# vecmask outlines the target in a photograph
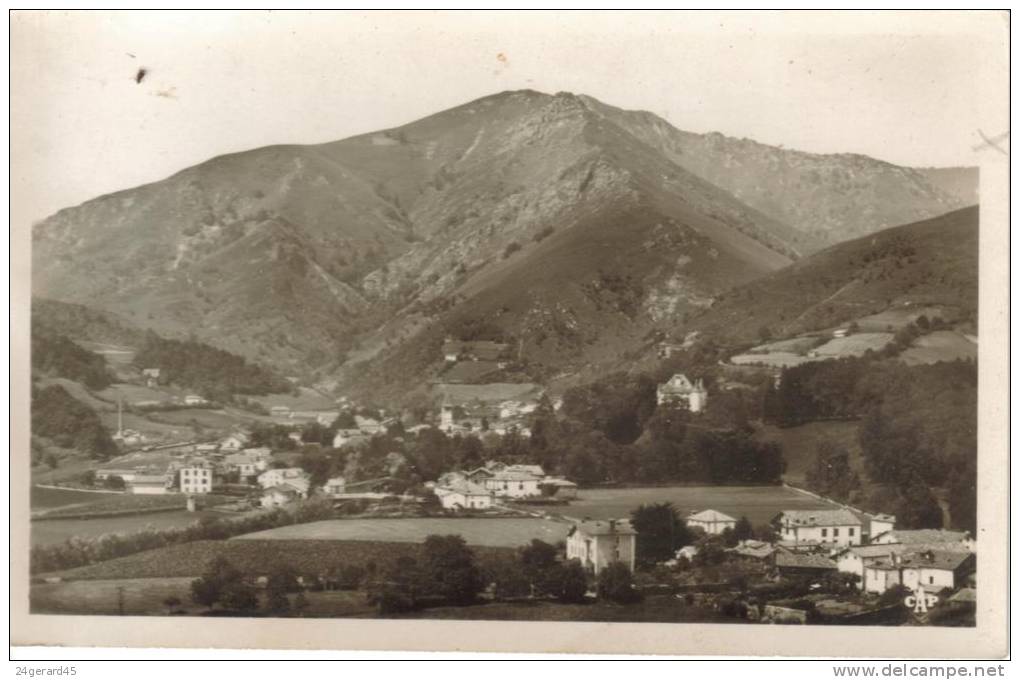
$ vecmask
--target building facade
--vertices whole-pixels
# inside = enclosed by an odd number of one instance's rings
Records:
[[[675,408],[683,408],[693,413],[701,412],[707,406],[707,392],[701,379],[693,382],[683,374],[676,374],[666,382],[657,387],[657,404],[661,406],[667,406]]]
[[[568,533],[566,544],[566,558],[579,560],[586,570],[596,575],[603,569],[615,562],[622,562],[633,572],[635,565],[637,535],[629,520],[586,520],[575,524]]]
[[[786,510],[776,517],[775,522],[782,542],[794,546],[808,544],[827,545],[831,547],[841,547],[861,544],[863,524],[859,517],[847,509],[835,510]]]

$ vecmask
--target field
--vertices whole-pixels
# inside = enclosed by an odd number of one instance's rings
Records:
[[[620,518],[628,517],[632,510],[643,504],[671,502],[684,514],[707,509],[713,509],[735,517],[746,515],[753,524],[766,523],[784,509],[821,509],[833,506],[790,488],[779,486],[736,487],[715,487],[693,486],[684,487],[597,489],[584,489],[579,492],[579,498],[562,510],[563,514],[577,518],[589,517],[597,519]]]
[[[261,404],[268,409],[274,406],[285,406],[293,410],[302,411],[336,410],[337,406],[336,402],[318,391],[310,388],[299,387],[299,395],[285,394],[252,395],[248,398]]]
[[[401,543],[420,543],[428,534],[460,534],[470,546],[515,547],[526,544],[535,538],[554,543],[564,540],[570,527],[565,523],[539,519],[495,518],[409,518],[405,519],[357,519],[329,520],[282,527],[236,537],[230,540],[269,539],[302,539],[358,541],[381,541]]]
[[[735,365],[758,365],[769,366],[779,368],[784,368],[796,366],[814,361],[818,361],[819,359],[789,352],[772,352],[763,354],[753,353],[748,353],[731,356],[729,362]]]
[[[121,496],[122,494],[113,492],[103,493],[84,491],[72,489],[57,489],[32,486],[30,490],[30,508],[35,509],[50,509],[64,506],[95,502]]]
[[[175,596],[183,603],[184,608],[197,608],[190,603],[190,578],[162,578],[157,579],[135,579],[37,584],[30,586],[30,612],[37,614],[72,614],[117,615],[121,612],[119,603],[123,602],[123,615],[158,615],[167,613],[162,601],[168,597]]]
[[[857,319],[857,323],[861,331],[896,331],[916,321],[920,316],[925,315],[928,319],[941,318],[945,319],[952,315],[946,308],[929,306],[922,307],[906,306],[900,306],[879,313]]]
[[[910,365],[925,364],[962,359],[977,360],[978,354],[978,345],[965,336],[955,331],[937,331],[916,339],[912,346],[900,354],[900,359]]]
[[[132,511],[141,512],[149,512],[157,510],[184,510],[186,506],[186,495],[178,493],[159,495],[108,494],[99,493],[77,492],[80,496],[92,498],[82,498],[77,502],[43,511],[37,515],[47,517],[76,516],[84,514],[127,513]],[[199,499],[199,507],[206,507],[226,502],[237,501],[233,498],[206,494]]]
[[[150,529],[158,530],[188,526],[206,516],[213,517],[222,517],[222,513],[207,511],[189,512],[183,510],[135,515],[128,515],[88,519],[63,519],[36,521],[31,522],[31,545],[49,545],[62,543],[74,537],[93,538],[106,534],[129,533]]]
[[[803,354],[822,343],[825,340],[820,336],[802,336],[768,343],[756,346],[751,348],[747,353],[782,353]]]
[[[422,549],[421,544],[401,542],[318,540],[203,540],[146,551],[94,564],[67,570],[57,575],[69,580],[95,580],[194,577],[202,574],[207,564],[217,557],[223,556],[242,572],[253,575],[263,575],[279,564],[288,564],[301,574],[320,574],[333,568],[350,565],[367,566],[371,563],[381,566],[402,556],[419,557]],[[476,547],[474,551],[482,563],[505,559],[511,552],[508,548]]]
[[[858,333],[841,338],[835,338],[814,350],[818,356],[827,358],[853,356],[863,356],[867,350],[880,351],[893,340],[893,333]]]

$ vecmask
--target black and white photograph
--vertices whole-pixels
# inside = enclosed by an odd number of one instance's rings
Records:
[[[11,13],[11,221],[13,270],[23,272],[23,391],[12,390],[26,432],[12,441],[11,516],[25,538],[11,550],[32,631],[63,621],[76,630],[175,619],[177,628],[337,620],[472,622],[496,636],[507,622],[650,624],[736,637],[767,629],[793,657],[805,632],[848,626],[889,651],[899,638],[1005,641],[1007,532],[1007,331],[1008,12],[338,12],[30,11]]]

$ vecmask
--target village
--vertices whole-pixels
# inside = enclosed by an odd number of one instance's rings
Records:
[[[442,400],[429,421],[404,424],[399,414],[361,408],[347,399],[338,399],[335,409],[303,412],[281,404],[268,408],[277,445],[267,445],[252,428],[239,427],[218,439],[143,446],[138,433],[124,430],[119,412],[116,437],[128,452],[86,474],[78,485],[131,496],[181,498],[188,512],[214,511],[223,517],[248,517],[317,503],[329,517],[397,522],[456,517],[484,537],[487,526],[497,533],[516,517],[544,530],[534,536],[556,547],[558,561],[578,564],[587,576],[590,597],[598,597],[600,577],[622,568],[638,592],[672,593],[681,606],[706,608],[757,623],[926,623],[926,614],[910,616],[903,603],[908,596],[926,601],[952,620],[972,615],[976,597],[976,545],[970,533],[943,529],[901,529],[893,515],[867,512],[805,491],[784,487],[795,505],[782,507],[757,526],[728,506],[725,487],[719,491],[720,507],[674,507],[668,494],[662,494],[668,526],[636,522],[647,501],[659,501],[654,493],[643,496],[640,507],[622,508],[618,516],[590,515],[586,499],[603,491],[587,489],[562,474],[548,474],[537,461],[510,462],[490,458],[471,468],[442,470],[433,478],[409,482],[401,455],[388,453],[389,473],[368,479],[306,469],[293,450],[319,447],[324,431],[335,451],[359,451],[384,435],[404,439],[433,429],[453,438],[472,433],[496,439],[531,437],[529,416],[541,407],[543,391],[536,385],[494,385],[477,380],[506,366],[509,347],[503,343],[447,341],[443,347],[446,370],[434,387]],[[703,381],[678,373],[656,387],[656,408],[699,416],[711,398]],[[146,382],[159,378],[159,368],[142,371]],[[800,506],[805,497],[815,505],[807,510]],[[548,401],[554,411],[561,407],[560,399]]]

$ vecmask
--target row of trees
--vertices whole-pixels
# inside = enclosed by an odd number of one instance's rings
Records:
[[[429,535],[424,540],[420,559],[404,555],[379,568],[361,571],[350,587],[363,586],[368,601],[382,614],[391,615],[437,604],[463,606],[475,603],[482,592],[491,584],[493,597],[504,600],[527,598],[552,599],[565,603],[584,603],[589,587],[589,576],[577,560],[564,562],[558,559],[560,548],[538,540],[519,549],[513,559],[496,561],[484,568],[460,535]],[[191,600],[201,606],[237,613],[253,613],[261,607],[251,574],[244,574],[221,556],[211,562],[200,577],[191,582]],[[262,607],[266,612],[275,615],[304,611],[309,605],[294,568],[285,564],[276,566],[269,572]],[[614,563],[601,571],[595,585],[599,599],[625,604],[638,601],[641,597],[634,586],[631,572],[623,563]]]

